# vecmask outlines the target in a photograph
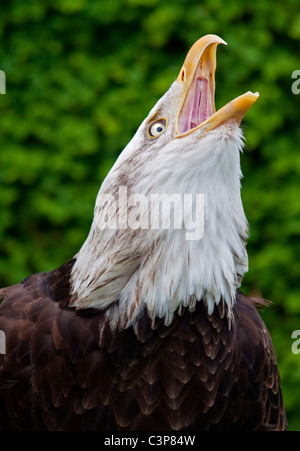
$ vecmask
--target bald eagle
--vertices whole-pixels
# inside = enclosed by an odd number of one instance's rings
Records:
[[[216,35],[207,35],[198,40],[189,51],[177,78],[139,127],[134,137],[120,155],[100,187],[89,235],[77,254],[56,270],[30,275],[20,283],[0,290],[0,329],[6,336],[6,353],[0,356],[0,430],[125,430],[129,431],[228,430],[286,430],[286,420],[275,354],[269,333],[257,310],[265,301],[247,297],[238,290],[248,266],[246,246],[248,227],[240,195],[240,154],[243,147],[243,137],[240,125],[242,118],[258,97],[258,93],[246,92],[216,112],[214,101],[217,44],[226,43]]]

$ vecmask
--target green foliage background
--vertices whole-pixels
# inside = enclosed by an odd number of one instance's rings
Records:
[[[53,269],[75,254],[85,239],[91,223],[95,198],[100,184],[120,152],[130,139],[141,121],[178,74],[186,53],[195,40],[207,33],[218,34],[229,43],[228,47],[219,46],[216,100],[217,108],[248,90],[259,91],[260,98],[245,117],[244,128],[248,151],[242,155],[244,207],[252,229],[248,246],[250,269],[243,282],[243,291],[273,300],[273,305],[263,313],[277,352],[290,430],[300,430],[300,356],[291,352],[292,331],[300,329],[300,147],[299,109],[300,97],[292,93],[292,72],[300,69],[300,0],[226,0],[195,1],[191,0],[33,0],[29,2],[13,0],[0,5],[0,67],[7,75],[7,93],[0,98],[0,286],[18,282],[30,273]]]

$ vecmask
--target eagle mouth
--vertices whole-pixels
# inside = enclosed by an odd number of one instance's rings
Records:
[[[258,93],[253,93],[249,91],[230,102],[216,112],[214,99],[215,93],[216,48],[219,43],[227,45],[225,41],[216,35],[206,35],[197,41],[191,48],[187,55],[184,63],[177,78],[177,82],[183,84],[183,92],[180,101],[177,123],[177,138],[185,136],[203,127],[206,131],[210,131],[226,121],[233,120],[240,123],[245,114],[257,99],[259,95]]]

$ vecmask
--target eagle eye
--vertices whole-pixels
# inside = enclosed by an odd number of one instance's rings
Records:
[[[148,128],[148,136],[151,138],[156,138],[162,134],[166,127],[167,123],[165,119],[160,119],[150,124]]]

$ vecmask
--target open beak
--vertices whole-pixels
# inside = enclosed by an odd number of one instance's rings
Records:
[[[184,87],[178,114],[177,129],[177,138],[185,136],[200,128],[204,128],[206,132],[215,128],[219,125],[227,121],[232,120],[240,123],[244,116],[260,95],[257,93],[248,92],[236,98],[216,112],[214,99],[215,93],[216,48],[219,43],[227,45],[221,38],[215,35],[206,35],[197,41],[191,48],[187,55],[184,63],[177,78],[177,83],[183,83]]]

